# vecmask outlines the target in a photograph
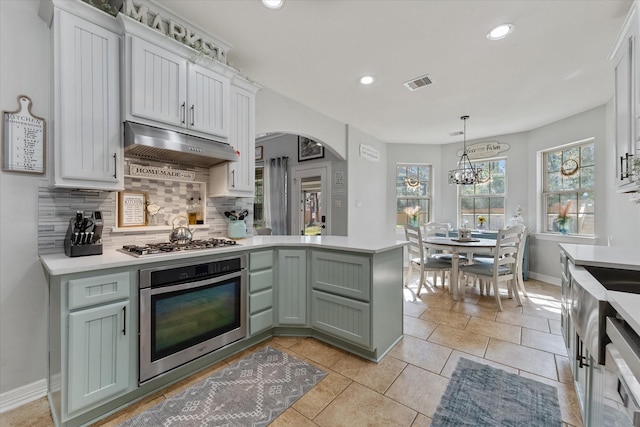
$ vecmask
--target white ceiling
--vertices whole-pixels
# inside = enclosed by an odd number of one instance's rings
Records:
[[[289,0],[281,10],[268,10],[257,0],[157,0],[163,5],[233,46],[228,56],[230,64],[250,79],[339,121],[353,126],[385,142],[438,144],[462,141],[462,136],[451,137],[449,133],[463,130],[460,115],[470,115],[467,125],[468,140],[530,130],[608,102],[613,92],[612,66],[608,56],[632,0],[536,0],[520,1],[464,0]],[[516,24],[515,32],[505,40],[489,42],[485,35],[493,26],[506,22]],[[403,87],[404,82],[425,74],[431,77],[433,84],[412,92]],[[359,76],[373,74],[377,82],[367,87],[358,84]]]

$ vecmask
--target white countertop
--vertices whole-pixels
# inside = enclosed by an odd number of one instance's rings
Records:
[[[571,244],[563,244],[559,245],[563,248],[575,265],[580,266],[595,266],[634,270],[640,270],[640,247],[615,247],[591,245]]]
[[[177,261],[195,257],[218,255],[224,255],[239,252],[274,247],[314,247],[327,249],[351,251],[369,254],[381,253],[392,249],[402,247],[406,242],[388,238],[357,239],[339,236],[256,236],[238,240],[238,245],[219,248],[180,252],[174,252],[137,257],[117,251],[118,247],[104,247],[102,255],[98,255],[68,258],[64,253],[44,255],[40,257],[41,262],[48,273],[52,275],[72,274],[99,269],[123,267],[168,261]]]
[[[632,328],[640,336],[640,294],[606,290],[588,271],[579,267],[588,266],[593,266],[632,270],[640,270],[640,249],[636,247],[614,247],[590,245],[568,244],[561,244],[562,248],[577,267],[572,273],[581,286],[585,287],[598,298],[605,298]]]
[[[640,336],[640,294],[632,294],[624,292],[611,291],[607,291],[607,299],[613,307],[632,328]]]

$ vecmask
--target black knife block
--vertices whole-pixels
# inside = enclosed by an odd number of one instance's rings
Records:
[[[73,241],[75,218],[71,218],[65,238],[64,242],[65,256],[74,257],[96,255],[101,255],[103,252],[103,247],[101,241],[101,236],[96,237],[94,234],[94,241],[89,243],[81,244],[74,244]]]

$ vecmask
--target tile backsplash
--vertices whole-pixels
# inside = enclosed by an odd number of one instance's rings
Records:
[[[64,240],[70,219],[75,216],[76,211],[92,212],[98,210],[102,211],[104,224],[103,246],[116,248],[126,244],[138,244],[146,242],[159,242],[168,241],[170,231],[168,221],[176,215],[182,213],[186,214],[187,202],[192,196],[197,201],[199,196],[205,206],[205,223],[209,228],[197,228],[193,238],[202,239],[227,235],[228,220],[224,215],[224,211],[248,209],[250,214],[245,220],[250,235],[253,224],[253,198],[206,198],[206,184],[208,180],[208,169],[194,167],[188,169],[196,172],[196,181],[191,182],[162,180],[125,176],[125,189],[146,192],[149,200],[164,209],[164,216],[159,224],[164,223],[163,230],[153,227],[140,231],[113,231],[117,224],[117,192],[75,190],[50,188],[48,180],[40,180],[39,185],[38,250],[39,254],[64,253]],[[129,161],[124,166],[128,170]]]

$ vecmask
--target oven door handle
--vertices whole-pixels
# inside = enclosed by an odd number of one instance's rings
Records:
[[[204,280],[188,282],[176,285],[171,285],[163,286],[155,288],[150,288],[150,294],[155,295],[170,292],[186,290],[190,289],[218,283],[226,281],[230,279],[242,277],[243,271],[235,271],[231,273],[216,277],[212,278],[208,278]]]

